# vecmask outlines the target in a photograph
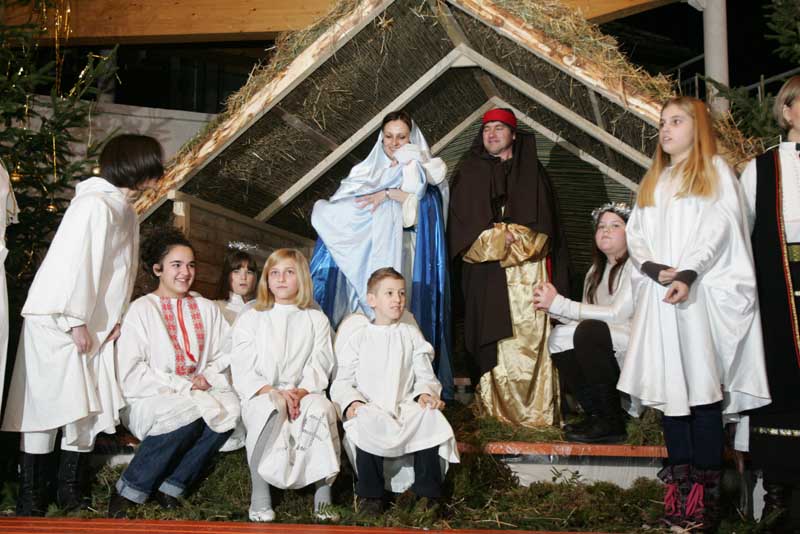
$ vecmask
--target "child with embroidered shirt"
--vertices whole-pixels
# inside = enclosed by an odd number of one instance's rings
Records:
[[[402,276],[392,268],[381,268],[369,277],[367,292],[368,303],[375,312],[374,323],[359,313],[352,315],[342,322],[335,343],[337,369],[330,393],[333,401],[344,422],[346,451],[357,473],[356,493],[360,499],[360,508],[368,514],[378,514],[382,509],[382,496],[385,488],[397,494],[410,488],[419,498],[438,499],[441,495],[441,483],[449,463],[458,463],[459,459],[452,429],[441,411],[445,404],[439,399],[442,387],[432,369],[433,349],[417,327],[400,321],[405,305],[405,282]]]

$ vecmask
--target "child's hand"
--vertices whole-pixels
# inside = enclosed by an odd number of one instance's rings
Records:
[[[120,323],[117,323],[112,330],[105,339],[104,344],[114,341],[119,338],[121,331],[121,327]]]
[[[275,388],[269,385],[265,385],[260,388],[256,394],[256,396],[268,393]]]
[[[201,375],[197,375],[192,378],[192,385],[191,390],[197,390],[206,391],[211,388],[210,384],[202,374]]]
[[[536,287],[533,292],[533,300],[534,304],[537,309],[548,310],[552,304],[553,301],[558,294],[558,292],[552,283],[546,283]]]
[[[676,280],[671,283],[667,291],[663,301],[670,304],[678,304],[687,300],[689,292],[689,287],[686,283]]]
[[[423,408],[427,406],[433,409],[441,410],[445,407],[445,403],[438,398],[433,396],[429,394],[421,394],[418,399],[418,402]]]
[[[364,405],[364,403],[360,401],[355,401],[351,403],[346,411],[345,415],[348,420],[356,416],[357,414],[358,408]]]
[[[299,400],[297,400],[296,394],[292,392],[295,390],[278,390],[278,393],[286,400],[287,406],[288,415],[290,420],[294,420],[300,415]]]
[[[87,354],[90,350],[92,346],[92,341],[87,328],[86,325],[79,325],[71,328],[70,333],[74,343],[80,354]]]
[[[659,272],[658,278],[658,282],[664,285],[672,283],[677,273],[675,268],[669,267],[671,268],[664,269]]]

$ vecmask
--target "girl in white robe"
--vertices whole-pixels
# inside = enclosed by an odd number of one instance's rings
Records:
[[[335,345],[337,368],[330,395],[344,424],[345,433],[344,444],[352,465],[356,468],[359,480],[355,491],[371,513],[379,512],[383,488],[399,493],[411,488],[417,495],[436,499],[440,496],[440,485],[450,463],[458,463],[459,459],[453,430],[440,410],[443,405],[440,399],[442,387],[432,369],[433,349],[416,326],[402,321],[405,297],[404,278],[391,267],[377,270],[370,278],[368,296],[376,317],[373,323],[363,314],[353,314],[343,322],[337,334]],[[432,462],[432,469],[423,469],[426,481],[415,480],[415,467],[426,462]],[[441,478],[432,475],[440,470]]]
[[[233,324],[239,314],[245,309],[246,305],[255,299],[258,280],[258,264],[255,257],[239,245],[247,246],[239,243],[230,243],[226,252],[216,301],[229,325]]]
[[[324,394],[334,365],[330,324],[322,312],[312,308],[313,292],[308,264],[302,253],[293,249],[278,249],[270,255],[265,265],[258,288],[256,305],[242,314],[234,325],[231,357],[234,386],[241,397],[243,420],[247,431],[246,444],[252,487],[249,517],[251,521],[267,522],[275,519],[269,486],[295,490],[315,483],[314,510],[319,519],[334,519],[334,515],[325,509],[331,502],[330,487],[339,472],[340,448],[335,410]]]
[[[136,135],[121,135],[107,142],[100,156],[101,177],[90,178],[76,185],[76,193],[63,218],[30,288],[22,313],[24,321],[10,387],[2,430],[21,433],[22,466],[17,511],[19,515],[43,515],[47,505],[46,492],[47,473],[43,472],[42,456],[54,450],[57,431],[62,431],[57,500],[62,508],[71,509],[82,505],[80,474],[85,452],[92,451],[98,432],[114,433],[119,420],[118,412],[124,406],[114,367],[113,343],[119,334],[119,324],[129,301],[135,280],[138,252],[138,223],[132,204],[139,191],[154,187],[163,173],[161,146],[154,138]]]
[[[633,307],[630,279],[632,266],[628,259],[625,228],[631,209],[626,203],[608,203],[591,212],[595,228],[595,239],[593,249],[593,263],[586,275],[582,302],[573,301],[559,294],[553,284],[547,283],[534,289],[534,304],[561,323],[554,327],[548,338],[550,356],[559,371],[561,379],[575,396],[586,416],[582,422],[564,426],[566,440],[591,443],[624,441],[626,437],[625,421],[616,387],[628,344]]]
[[[667,465],[659,474],[666,483],[665,521],[682,526],[692,523],[713,531],[717,518],[723,443],[723,415],[731,416],[769,403],[753,261],[738,181],[717,152],[710,117],[704,103],[688,96],[669,100],[662,110],[659,143],[652,166],[641,184],[636,205],[627,224],[627,239],[630,258],[635,268],[631,278],[635,304],[631,336],[618,387],[647,406],[660,410],[668,454]]]
[[[134,301],[125,317],[116,353],[120,384],[127,406],[122,415],[124,424],[141,442],[134,457],[116,484],[116,492],[109,504],[109,517],[123,517],[130,504],[142,504],[151,496],[165,508],[177,507],[177,497],[183,496],[231,434],[241,413],[238,399],[226,375],[215,370],[214,362],[223,355],[222,348],[229,327],[215,303],[189,291],[195,276],[194,252],[190,244],[177,229],[168,228],[156,233],[146,242],[142,257],[159,281],[158,289]]]

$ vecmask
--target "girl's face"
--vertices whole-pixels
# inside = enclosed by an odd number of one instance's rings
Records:
[[[299,290],[298,271],[297,267],[294,261],[290,259],[282,259],[270,268],[268,275],[268,285],[269,289],[274,296],[277,304],[291,304],[295,302]]]
[[[670,104],[662,111],[659,134],[659,138],[662,149],[669,155],[672,164],[678,163],[686,159],[690,153],[692,149],[694,138],[694,119],[680,107],[674,104]]]
[[[229,283],[230,283],[230,290],[235,294],[245,298],[254,294],[256,279],[256,273],[247,263],[239,264],[239,267],[231,271]]]
[[[171,298],[181,298],[187,295],[193,283],[195,276],[195,259],[193,249],[183,245],[176,245],[171,248],[160,264],[154,265],[152,270],[159,279],[159,286],[157,291],[159,295]]]
[[[407,124],[403,121],[398,119],[385,124],[383,128],[383,147],[387,156],[393,158],[394,152],[405,144],[409,143],[410,137],[410,130]]]
[[[783,105],[783,117],[790,126],[788,135],[789,140],[797,142],[800,138],[800,98],[795,98],[790,105]]]
[[[595,239],[598,249],[605,254],[610,262],[615,262],[617,258],[622,257],[627,248],[626,233],[625,231],[626,225],[625,221],[618,215],[612,212],[608,211],[600,216],[595,235]]]

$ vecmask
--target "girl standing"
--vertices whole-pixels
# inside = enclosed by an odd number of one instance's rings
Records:
[[[47,508],[47,477],[43,467],[45,455],[53,451],[58,431],[62,430],[57,500],[62,509],[75,509],[83,504],[80,479],[86,452],[92,451],[98,432],[114,433],[119,420],[119,410],[124,406],[114,367],[114,341],[119,335],[123,312],[128,306],[136,275],[139,225],[132,204],[141,191],[155,187],[163,173],[161,145],[154,138],[137,135],[120,135],[108,141],[100,156],[101,176],[91,177],[79,183],[29,291],[22,313],[25,318],[13,372],[2,430],[21,433],[21,473],[17,515],[43,516]]]
[[[117,349],[117,363],[120,385],[128,406],[123,413],[123,423],[141,442],[134,457],[116,484],[116,492],[110,500],[108,512],[109,517],[124,517],[130,505],[143,503],[151,497],[165,509],[180,506],[177,498],[184,495],[229,437],[240,415],[240,404],[225,374],[216,371],[215,363],[223,354],[222,346],[229,329],[216,304],[190,291],[195,275],[195,255],[191,244],[177,229],[169,228],[154,234],[145,244],[142,257],[152,276],[158,278],[158,289],[134,301],[125,316]]]
[[[608,203],[592,211],[592,216],[595,228],[595,239],[593,249],[593,264],[586,275],[582,302],[575,302],[559,294],[554,285],[549,282],[534,289],[534,304],[561,322],[551,331],[548,341],[550,356],[569,390],[575,395],[586,416],[584,422],[565,426],[565,434],[568,441],[589,442],[617,442],[626,439],[625,422],[616,386],[628,343],[633,307],[630,279],[632,267],[628,257],[625,229],[631,210],[626,203]]]
[[[216,302],[219,306],[227,322],[231,325],[249,302],[255,299],[258,279],[258,266],[254,257],[243,248],[236,248],[232,242],[228,247],[224,260],[222,274],[220,278],[219,289]]]
[[[666,482],[665,521],[676,525],[697,524],[712,531],[717,520],[723,444],[723,417],[769,404],[753,261],[736,178],[717,152],[710,117],[704,102],[687,96],[669,100],[662,109],[658,144],[652,165],[641,183],[636,204],[627,226],[628,250],[633,263],[632,288],[636,304],[630,342],[617,388],[643,403],[663,412],[662,422],[668,455],[666,467],[658,474]]]
[[[276,518],[271,503],[270,485],[285,489],[297,489],[315,483],[314,509],[319,519],[329,519],[334,517],[323,508],[331,503],[330,487],[339,471],[340,448],[336,413],[325,393],[334,364],[330,324],[323,313],[313,308],[313,289],[307,260],[298,250],[278,249],[267,259],[259,285],[256,305],[240,316],[233,329],[232,370],[234,385],[241,398],[243,419],[247,431],[246,446],[251,475],[252,489],[249,517],[251,521],[268,522]]]

